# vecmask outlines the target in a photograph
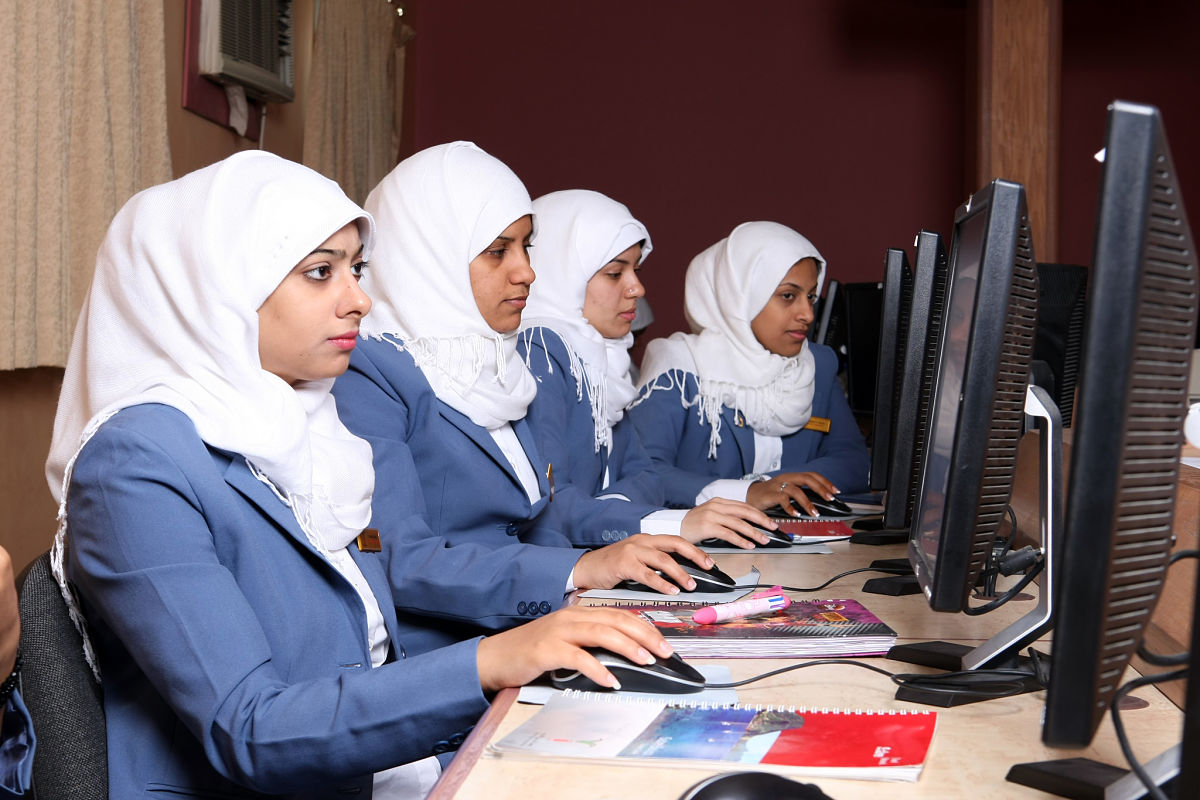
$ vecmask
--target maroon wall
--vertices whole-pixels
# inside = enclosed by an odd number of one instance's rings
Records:
[[[1103,146],[1107,104],[1116,99],[1153,104],[1161,109],[1193,230],[1200,233],[1200,81],[1200,4],[1190,0],[1156,0],[1132,4],[1123,0],[1066,0],[1063,7],[1062,110],[1060,164],[1060,261],[1089,265],[1101,167],[1092,156]]]
[[[408,151],[455,139],[470,139],[512,166],[535,196],[561,188],[592,188],[621,200],[648,225],[656,249],[642,272],[656,316],[650,337],[684,328],[681,280],[690,258],[744,220],[773,218],[810,237],[827,258],[832,276],[845,281],[878,280],[887,246],[909,247],[921,226],[949,233],[952,212],[964,197],[965,8],[962,2],[847,0],[780,2],[529,0],[501,3],[472,0],[408,0],[417,35],[409,64]]]

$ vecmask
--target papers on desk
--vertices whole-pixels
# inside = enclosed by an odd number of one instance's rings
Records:
[[[655,699],[678,704],[697,704],[724,705],[735,704],[738,700],[737,691],[732,688],[715,689],[707,688],[702,691],[690,694],[659,694],[623,691],[610,693],[614,696],[630,696],[636,698]],[[540,705],[545,703],[553,696],[563,694],[564,690],[556,689],[546,681],[524,686],[519,691],[517,702]],[[719,664],[694,664],[693,666],[702,674],[707,683],[731,683],[733,679],[727,666]]]
[[[778,706],[686,705],[679,702],[570,691],[552,698],[531,718],[487,749],[494,757],[559,758],[596,763],[671,765],[693,767],[705,764],[719,768],[759,769],[818,777],[916,781],[919,775],[938,720],[934,711],[875,711],[793,708]]]
[[[760,571],[756,568],[752,568],[750,573],[734,579],[738,588],[730,592],[682,592],[677,595],[666,595],[653,591],[640,591],[616,588],[610,589],[593,589],[580,593],[581,598],[592,599],[615,600],[640,603],[655,603],[679,601],[707,605],[734,601],[752,592],[761,579]]]

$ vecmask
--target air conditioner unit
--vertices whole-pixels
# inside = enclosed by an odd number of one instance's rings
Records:
[[[221,84],[238,84],[244,87],[247,95],[256,99],[277,102],[289,102],[294,99],[291,0],[203,0],[201,4],[199,47],[199,73]]]

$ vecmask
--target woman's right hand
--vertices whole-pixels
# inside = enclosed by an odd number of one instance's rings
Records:
[[[680,585],[691,591],[695,589],[695,582],[669,554],[677,553],[704,569],[709,569],[715,564],[708,555],[680,536],[637,533],[620,541],[586,552],[575,564],[573,581],[576,587],[583,589],[609,589],[624,580],[633,580],[664,594],[678,594]]]
[[[760,509],[766,509],[776,505],[788,509],[789,501],[809,515],[814,517],[819,516],[803,489],[806,486],[817,492],[822,498],[831,499],[840,491],[826,478],[818,472],[790,472],[777,475],[768,480],[755,482],[748,488],[746,502]]]
[[[680,535],[688,541],[694,543],[709,539],[720,539],[745,549],[753,549],[756,544],[767,544],[768,536],[756,527],[777,530],[777,523],[760,510],[748,503],[722,498],[713,498],[689,510],[682,521]]]
[[[503,688],[522,686],[547,671],[562,668],[577,670],[599,685],[617,688],[613,675],[583,648],[598,647],[614,652],[636,663],[649,664],[657,658],[667,658],[674,652],[671,646],[651,624],[627,611],[610,608],[571,606],[483,639],[477,648],[477,668],[481,685],[485,692],[494,692]]]

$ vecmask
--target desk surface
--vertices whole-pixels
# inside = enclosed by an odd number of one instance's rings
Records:
[[[1126,765],[1107,716],[1091,747],[1081,751],[1054,750],[1041,745],[1040,729],[1044,692],[939,710],[938,728],[920,780],[914,783],[814,779],[828,795],[839,800],[886,797],[987,798],[1033,798],[1050,796],[1006,782],[1003,778],[1013,763],[1081,756],[1120,766]],[[535,713],[538,707],[515,703],[516,690],[503,691],[429,797],[434,798],[485,798],[489,800],[570,797],[574,800],[625,798],[676,798],[688,787],[715,771],[703,768],[590,765],[571,763],[504,760],[486,754],[486,743],[503,736]],[[739,689],[739,702],[824,707],[878,709],[915,708],[914,704],[894,700],[894,686],[883,676],[851,666],[827,665],[791,672]],[[862,583],[871,574],[861,573],[842,579],[817,595],[831,599],[856,598],[901,634],[904,640],[946,639],[970,644],[980,642],[1032,608],[1033,601],[1013,603],[981,618],[930,612],[923,596],[889,597],[861,593]],[[831,555],[716,555],[720,568],[732,574],[744,574],[752,563],[762,571],[764,582],[814,586],[837,573],[882,558],[903,557],[904,546],[868,547],[837,542]],[[1136,753],[1146,761],[1179,740],[1183,714],[1158,691],[1148,687],[1133,694],[1148,704],[1121,714]],[[736,680],[785,665],[788,661],[768,659],[724,659]],[[884,659],[869,660],[893,672],[913,672],[920,668]]]

